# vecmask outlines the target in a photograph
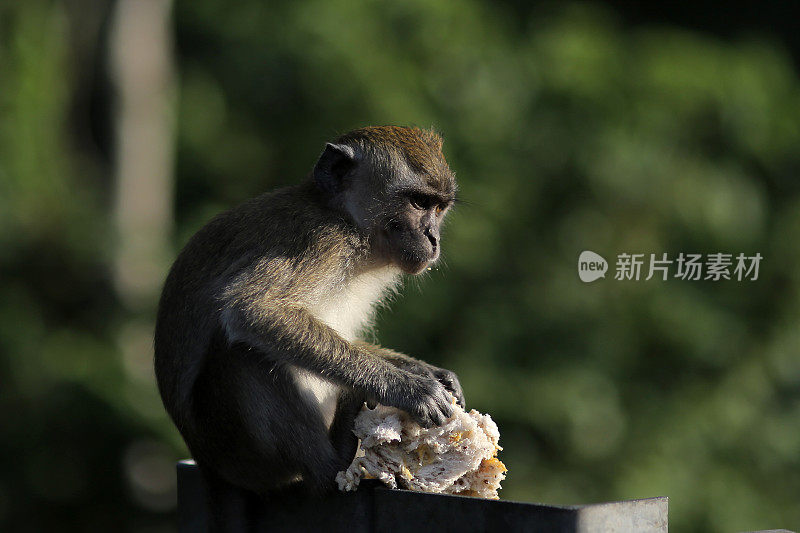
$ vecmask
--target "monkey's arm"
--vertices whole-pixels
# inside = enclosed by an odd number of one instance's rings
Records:
[[[382,404],[397,407],[408,412],[424,426],[441,425],[451,414],[449,395],[442,384],[433,378],[404,370],[375,354],[368,345],[349,343],[334,330],[317,319],[305,309],[295,304],[287,303],[277,298],[264,298],[262,294],[259,298],[236,298],[228,300],[222,311],[223,325],[231,342],[243,342],[260,350],[276,360],[293,364],[316,373],[332,381],[364,393],[366,397]]]
[[[418,375],[429,376],[435,379],[444,385],[447,390],[453,394],[460,405],[465,408],[465,400],[462,388],[456,374],[449,370],[437,367],[426,362],[381,346],[359,340],[354,342],[355,345],[364,347],[379,357],[389,362],[393,365],[399,368]]]

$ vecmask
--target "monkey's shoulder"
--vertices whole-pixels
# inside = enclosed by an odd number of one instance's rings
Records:
[[[328,207],[324,199],[312,185],[304,184],[288,187],[264,194],[248,201],[229,212],[236,235],[245,246],[252,246],[264,252],[278,253],[282,256],[295,257],[309,253],[345,253],[356,252],[365,245],[365,238],[351,221],[345,218],[342,213]]]
[[[367,240],[350,221],[344,219],[340,213],[328,208],[312,188],[304,184],[273,191],[249,200],[213,218],[191,238],[177,259],[173,269],[188,272],[206,279],[215,279],[255,263],[263,263],[277,258],[288,264],[306,264],[311,259],[328,263],[346,262],[367,252]]]

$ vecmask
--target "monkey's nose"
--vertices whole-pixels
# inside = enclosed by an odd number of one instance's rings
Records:
[[[438,233],[434,232],[433,233],[430,229],[426,229],[424,233],[427,237],[431,243],[434,251],[436,251],[436,250],[438,246]]]

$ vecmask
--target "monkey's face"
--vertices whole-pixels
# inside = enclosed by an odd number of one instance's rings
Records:
[[[440,258],[441,250],[441,226],[445,216],[454,201],[454,191],[442,191],[432,186],[418,173],[407,170],[387,178],[386,175],[373,175],[353,180],[345,196],[345,204],[349,213],[359,226],[365,229],[370,235],[374,257],[379,261],[383,261],[398,267],[407,274],[419,274]]]
[[[440,258],[441,248],[440,229],[446,214],[454,202],[456,189],[454,177],[439,153],[436,166],[430,164],[428,168],[412,168],[403,157],[394,157],[363,166],[366,173],[360,181],[365,189],[358,192],[358,196],[367,200],[360,211],[372,235],[373,251],[386,261],[398,267],[405,273],[414,275],[419,274]]]
[[[451,200],[423,191],[402,192],[396,200],[398,210],[382,227],[378,239],[381,243],[388,260],[409,274],[419,274],[440,257],[441,250],[440,227],[443,219],[451,204]]]

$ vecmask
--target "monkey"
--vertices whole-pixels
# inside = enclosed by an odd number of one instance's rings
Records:
[[[170,269],[159,301],[154,340],[154,368],[162,402],[210,485],[265,495],[286,487],[299,487],[304,494],[321,495],[335,488],[335,473],[346,468],[354,457],[358,442],[353,433],[354,418],[366,403],[399,407],[425,428],[443,424],[452,413],[452,398],[464,406],[463,390],[455,373],[362,339],[360,335],[371,323],[376,308],[397,288],[403,276],[420,274],[440,258],[442,222],[456,200],[457,182],[442,153],[442,138],[433,131],[414,127],[380,126],[353,130],[326,144],[311,172],[300,183],[261,195],[213,218],[189,240]]]

